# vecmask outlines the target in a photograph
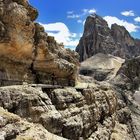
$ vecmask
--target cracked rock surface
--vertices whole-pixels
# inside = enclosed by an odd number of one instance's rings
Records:
[[[37,23],[34,23],[34,20],[37,18],[38,14],[37,10],[30,5],[27,0],[1,0],[0,3],[0,65],[0,80],[1,78],[0,85],[20,84],[24,81],[28,81],[28,83],[43,83],[50,84],[71,85],[75,85],[76,75],[77,71],[78,57],[77,53],[68,49],[65,49],[63,45],[59,44],[55,41],[54,37],[48,36],[43,27]]]
[[[89,88],[78,91],[74,88],[68,88],[48,89],[44,90],[44,92],[40,89],[30,87],[26,85],[22,86],[18,86],[0,87],[0,106],[12,113],[16,114],[22,118],[24,118],[29,122],[41,124],[44,128],[43,127],[44,131],[48,131],[61,137],[73,140],[83,139],[87,139],[91,140],[96,138],[99,139],[105,138],[106,139],[113,138],[119,135],[122,139],[124,133],[125,134],[129,131],[127,124],[130,121],[129,118],[130,115],[125,106],[123,110],[123,108],[118,108],[118,103],[116,95],[116,91],[109,87],[103,88],[97,86],[94,88]],[[126,120],[126,124],[123,123],[127,115],[128,120]],[[126,138],[132,137],[132,135],[125,135]],[[119,132],[121,128],[124,131],[121,131],[122,137]]]

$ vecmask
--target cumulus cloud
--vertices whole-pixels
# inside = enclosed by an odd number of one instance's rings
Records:
[[[139,22],[140,22],[140,17],[136,17],[134,20],[134,21]]]
[[[83,15],[89,14],[93,14],[97,12],[96,9],[92,8],[93,9],[83,9],[82,12],[83,10]]]
[[[93,9],[83,9],[81,10],[82,12],[78,14],[77,14],[73,11],[68,11],[67,14],[67,18],[74,19],[79,19],[84,16],[89,14],[93,14],[96,13],[96,9],[92,8]],[[77,22],[80,23],[82,22]]]
[[[73,14],[75,12],[73,11],[68,11],[67,14]]]
[[[45,30],[50,36],[54,36],[56,40],[58,43],[62,43],[66,46],[76,46],[78,44],[79,40],[77,38],[76,40],[77,34],[75,33],[71,33],[67,26],[63,23],[61,22],[56,22],[58,23],[54,23],[46,24],[40,23],[45,29]]]
[[[81,23],[84,22],[80,19],[76,21],[79,23]]]
[[[81,15],[75,14],[71,14],[67,15],[67,18],[75,19],[76,18],[80,18]]]
[[[122,20],[116,17],[110,16],[105,16],[104,18],[108,23],[109,27],[111,27],[111,25],[115,23],[119,25],[123,26],[131,33],[132,32],[136,32],[140,27],[139,27],[132,23],[130,23],[124,20]]]
[[[132,10],[128,11],[124,11],[120,13],[124,16],[128,16],[126,17],[131,16],[135,16],[134,11]]]
[[[92,14],[96,13],[96,10],[95,9],[91,9],[87,12],[90,14]]]

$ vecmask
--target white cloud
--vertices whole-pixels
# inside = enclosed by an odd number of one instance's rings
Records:
[[[84,20],[83,23],[84,26],[86,21],[86,20]]]
[[[111,25],[115,23],[119,25],[123,26],[131,33],[132,32],[136,32],[140,27],[139,27],[132,23],[130,23],[124,20],[119,19],[116,17],[109,16],[105,16],[104,18],[108,23],[109,27],[111,27]]]
[[[90,14],[92,14],[96,13],[96,10],[95,9],[91,9],[87,12]]]
[[[67,14],[73,14],[75,12],[73,11],[68,11]]]
[[[78,19],[80,20],[77,20],[78,23],[82,23],[82,20]]]
[[[133,10],[129,10],[131,11],[124,11],[120,13],[124,16],[135,16],[135,15]]]
[[[89,14],[93,14],[97,12],[96,9],[92,8],[93,9],[82,9],[83,13],[83,15]]]
[[[88,9],[82,9],[83,14],[84,13],[88,13]]]
[[[67,15],[67,18],[75,19],[76,18],[80,18],[81,15],[75,14],[71,14]]]
[[[68,11],[67,14],[67,18],[72,19],[79,19],[84,16],[89,14],[93,14],[96,13],[96,9],[92,8],[93,9],[83,9],[81,10],[82,12],[78,14],[74,14],[76,13],[73,11]],[[76,22],[81,23],[80,19],[79,21]]]
[[[83,35],[83,33],[79,33],[79,37],[82,37]]]
[[[140,17],[136,17],[134,20],[134,21],[139,22],[140,22]]]
[[[77,36],[77,34],[75,33],[71,33],[71,37],[74,38],[78,37]]]
[[[45,29],[45,30],[50,36],[54,36],[56,40],[58,43],[62,43],[66,46],[76,46],[78,44],[79,40],[77,38],[76,40],[77,34],[75,33],[71,33],[67,26],[63,23],[61,22],[56,22],[58,23],[54,23],[46,24],[40,23]]]
[[[67,14],[67,18],[72,19],[77,19],[81,17],[81,15],[79,14],[75,14],[75,12],[73,11],[68,11]]]

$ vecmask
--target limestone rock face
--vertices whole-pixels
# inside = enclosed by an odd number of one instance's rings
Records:
[[[26,118],[28,122],[38,123],[42,124],[49,132],[53,133],[68,139],[77,140],[80,138],[86,139],[99,128],[99,124],[103,126],[108,128],[107,137],[111,136],[111,131],[114,127],[115,123],[115,114],[117,107],[117,100],[115,95],[115,91],[109,88],[104,89],[98,88],[94,88],[84,89],[81,91],[76,91],[76,89],[72,88],[57,89],[47,90],[43,93],[41,90],[26,86],[11,86],[7,87],[0,87],[0,106],[12,113],[16,114],[23,118]],[[109,121],[111,123],[106,123]]]
[[[3,140],[7,139],[18,140],[34,140],[32,139],[41,140],[67,140],[65,139],[57,136],[51,133],[50,133],[46,130],[42,126],[38,124],[34,124],[30,123],[16,115],[8,112],[1,107],[0,108],[0,139]]]
[[[129,32],[123,27],[116,24],[112,25],[111,30],[108,26],[107,22],[101,17],[95,14],[88,17],[87,17],[84,28],[84,32],[76,49],[80,56],[80,61],[83,61],[88,58],[98,53],[110,54],[121,57],[122,58],[131,58],[134,56],[135,56],[139,55],[140,49],[140,41],[138,40],[136,40],[130,36]]]
[[[81,41],[84,46],[80,45],[77,49],[80,55],[80,60],[82,61],[96,53],[101,52],[105,54],[98,54],[89,60],[82,64],[82,69],[87,69],[93,72],[90,76],[93,76],[100,79],[108,70],[111,74],[111,80],[115,80],[113,84],[111,84],[107,81],[86,83],[86,86],[83,82],[79,87],[74,87],[77,76],[78,54],[65,48],[62,44],[58,44],[53,37],[49,36],[41,25],[33,22],[38,15],[37,10],[30,6],[27,0],[0,0],[0,85],[5,87],[0,87],[0,140],[9,140],[7,139],[18,140],[31,140],[35,139],[40,140],[61,140],[65,139],[74,140],[109,140],[121,140],[125,139],[130,140],[136,140],[140,139],[139,130],[140,132],[140,107],[138,103],[133,100],[137,96],[133,96],[136,88],[124,88],[126,81],[132,87],[138,82],[139,76],[139,58],[128,60],[122,65],[122,59],[109,55],[104,55],[109,53],[115,55],[119,54],[123,57],[133,56],[127,50],[133,46],[139,46],[139,40],[134,40],[123,27],[113,25],[111,30],[107,27],[107,22],[97,15],[89,16],[86,22],[85,31]],[[53,86],[49,88],[43,87],[32,88],[33,85],[26,84],[20,86],[3,86],[5,85],[21,84],[24,81],[31,83],[59,84],[63,86],[57,88]],[[118,86],[116,79],[119,79],[121,74],[126,77],[118,81],[123,83],[122,86]],[[118,47],[118,44],[123,44],[123,49]],[[91,66],[93,58],[93,66],[89,67],[89,63]],[[110,75],[106,75],[110,80]],[[93,73],[95,68],[97,72]],[[124,37],[124,41],[120,39]],[[85,46],[88,42],[88,47]],[[116,74],[118,75],[114,78]]]
[[[54,38],[47,35],[47,33],[45,33],[44,29],[41,25],[37,24],[35,24],[35,31],[36,29],[35,36],[34,35],[36,49],[35,50],[35,56],[33,66],[33,70],[37,71],[36,72],[36,77],[40,84],[41,83],[49,83],[65,85],[71,85],[75,82],[77,71],[78,57],[77,53],[70,51],[72,50],[66,49],[65,49],[63,45],[57,43]]]
[[[128,95],[128,92],[124,95],[117,91],[113,89],[112,85],[104,85],[100,85],[90,86],[88,88],[76,90],[74,87],[69,88],[47,89],[44,88],[43,91],[39,88],[34,88],[27,85],[21,86],[15,86],[1,87],[0,90],[0,109],[0,138],[2,139],[6,138],[19,139],[32,139],[32,137],[36,137],[41,140],[46,139],[50,140],[51,138],[57,140],[62,139],[80,140],[78,139],[89,140],[99,139],[99,140],[112,138],[110,140],[126,139],[130,140],[134,139],[139,138],[139,117],[135,118],[137,114],[133,113],[133,118],[130,112],[130,109],[126,106],[127,102],[124,101],[124,97],[128,98],[127,101],[131,102],[131,107],[133,107],[133,111],[139,112],[138,108],[134,106],[138,104],[135,104]],[[2,108],[6,109],[9,112],[5,112]],[[21,118],[27,119],[26,121],[22,119]],[[12,113],[17,115],[10,114]]]
[[[114,78],[121,67],[125,60],[118,57],[117,57],[110,55],[104,54],[98,53],[100,54],[97,54],[89,58],[82,62],[80,68],[79,72],[80,74],[85,76],[89,76],[98,81],[101,81],[110,80]]]
[[[116,76],[114,80],[114,83],[124,88],[131,90],[137,90],[139,88],[140,80],[140,57],[135,57],[135,58],[127,60],[126,61],[122,66],[119,71],[118,71]]]
[[[13,83],[17,84],[22,82],[25,80],[32,83],[37,82],[44,83],[48,83],[52,82],[57,84],[74,85],[76,77],[77,68],[76,64],[78,64],[78,59],[77,53],[65,49],[62,45],[57,43],[54,38],[47,35],[44,30],[42,26],[38,24],[33,22],[37,17],[38,13],[37,10],[30,6],[27,0],[1,0],[0,3],[0,64],[1,62],[0,69],[0,75],[3,75],[3,77],[0,76],[0,79],[2,79],[4,85]]]

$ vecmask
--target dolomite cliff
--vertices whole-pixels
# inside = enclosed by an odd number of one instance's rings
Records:
[[[75,76],[77,69],[76,63],[78,63],[77,54],[69,50],[64,49],[62,45],[57,43],[54,38],[55,37],[48,36],[43,27],[37,23],[32,22],[37,18],[38,14],[37,10],[30,6],[27,0],[1,0],[0,3],[0,65],[0,80],[1,80],[0,84],[5,85],[22,83],[23,81],[27,81],[30,83],[54,83],[64,85],[75,85]],[[53,81],[52,79],[53,76]]]
[[[109,54],[120,57],[124,59],[126,59],[134,57],[139,55],[140,51],[140,40],[138,39],[134,39],[125,28],[125,27],[114,24],[112,25],[111,30],[108,26],[107,22],[101,17],[95,14],[88,16],[85,23],[83,36],[82,36],[76,49],[76,52],[78,52],[80,56],[80,61],[83,61],[98,53]]]
[[[93,73],[95,68],[103,71],[109,70],[110,74],[106,77],[114,77],[100,80],[94,79],[97,76],[92,74],[88,76],[94,78],[91,80],[86,81],[86,76],[82,76],[82,84],[79,80],[77,70],[79,65],[77,53],[64,48],[62,45],[57,43],[53,37],[47,35],[43,27],[38,24],[33,22],[37,17],[38,13],[37,10],[30,6],[27,0],[0,0],[0,87],[0,113],[0,140],[80,140],[136,140],[140,139],[139,130],[140,132],[140,116],[140,105],[131,96],[136,91],[132,88],[128,88],[134,83],[131,80],[128,86],[122,77],[129,66],[129,71],[127,76],[139,77],[138,72],[138,66],[134,72],[132,66],[128,61],[123,64],[123,60],[110,55],[107,56],[100,54],[95,57],[94,63],[98,67],[91,66],[91,70]],[[32,87],[32,85],[18,85],[25,81],[31,83],[39,83],[56,85],[60,85],[63,87],[53,87],[48,88],[42,87]],[[103,57],[106,63],[99,65]],[[82,68],[85,69],[86,64],[82,64]],[[138,59],[136,59],[135,64],[139,63]],[[78,84],[74,86],[76,82]]]

